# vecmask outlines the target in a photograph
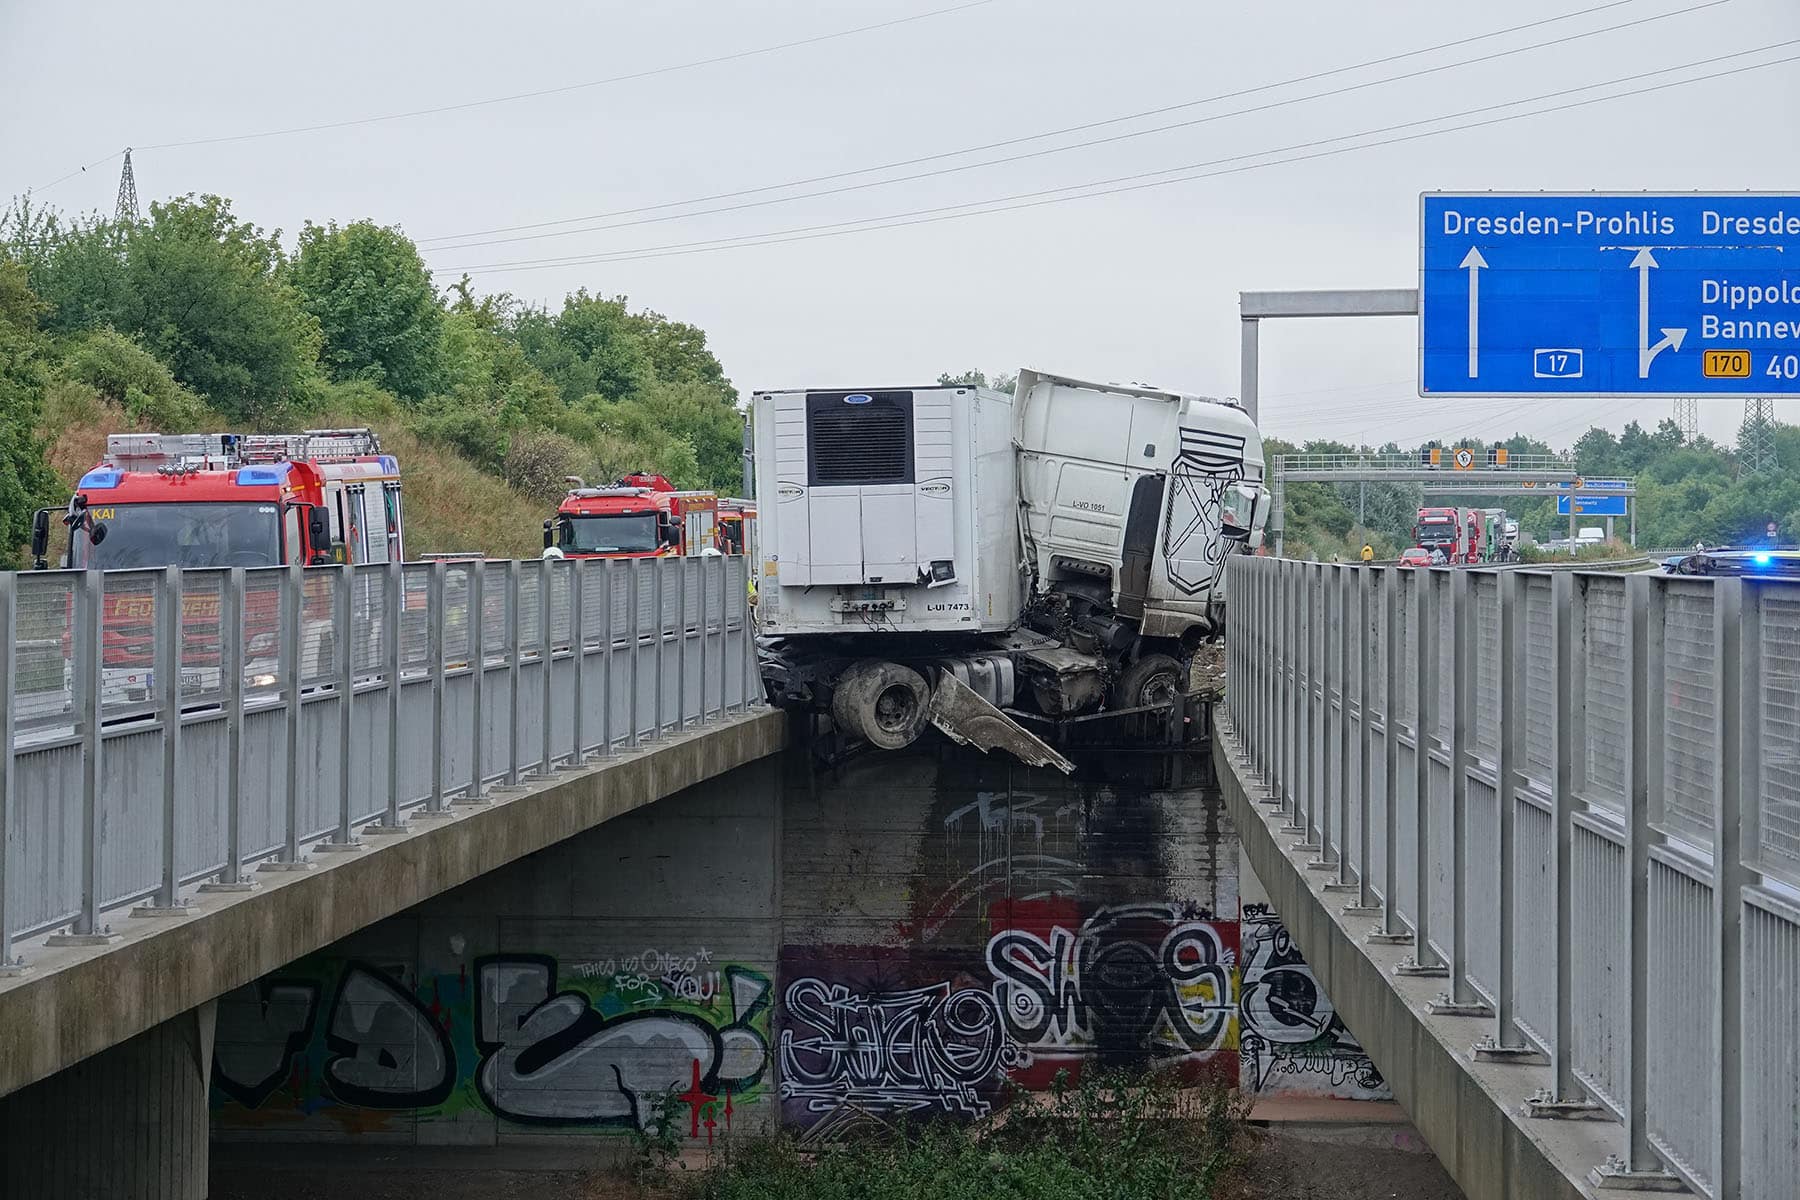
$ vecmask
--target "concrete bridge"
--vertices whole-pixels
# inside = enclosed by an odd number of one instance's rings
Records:
[[[1683,1190],[1729,1199],[1792,1197],[1800,1162],[1800,593],[1782,581],[1348,567],[1243,557],[1230,562],[1229,684],[1214,743],[1220,783],[1246,852],[1325,988],[1433,1149],[1471,1198],[1592,1196],[1618,1189]]]
[[[742,558],[608,562],[391,564],[378,567],[0,576],[0,965],[0,1191],[9,1196],[204,1196],[218,998],[345,936],[631,811],[770,755],[787,742],[784,717],[759,705]]]

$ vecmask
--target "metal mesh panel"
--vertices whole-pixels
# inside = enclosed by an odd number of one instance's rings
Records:
[[[1516,902],[1513,954],[1518,1019],[1522,1027],[1540,1046],[1548,1049],[1554,1034],[1554,999],[1555,993],[1554,938],[1544,935],[1555,928],[1552,858],[1554,837],[1551,813],[1523,798],[1516,800],[1514,884]]]
[[[1667,594],[1664,633],[1665,663],[1663,761],[1664,777],[1662,821],[1669,830],[1705,845],[1711,844],[1717,765],[1714,751],[1713,608],[1710,588],[1704,585],[1685,587],[1670,583]]]
[[[492,564],[484,570],[483,587],[482,641],[485,656],[489,658],[503,656],[507,650],[507,609],[510,601],[509,592],[510,584],[504,567],[499,564]]]
[[[243,636],[244,658],[244,683],[247,699],[274,693],[282,677],[281,644],[282,618],[286,600],[284,593],[286,570],[278,568],[250,570],[245,575]]]
[[[1758,757],[1760,786],[1757,798],[1760,828],[1759,861],[1764,869],[1800,884],[1800,596],[1784,588],[1757,589],[1761,634],[1760,677],[1760,729],[1755,751]]]
[[[1744,918],[1745,1009],[1743,1027],[1746,1044],[1754,1048],[1756,1069],[1745,1071],[1747,1090],[1743,1101],[1744,1197],[1759,1200],[1779,1200],[1790,1195],[1795,1180],[1800,1179],[1800,1082],[1800,1023],[1794,1020],[1794,998],[1800,995],[1800,927],[1780,915],[1752,906],[1746,908]]]
[[[1449,743],[1454,701],[1454,653],[1456,634],[1451,596],[1452,577],[1448,572],[1440,573],[1434,572],[1430,575],[1435,617],[1435,644],[1437,657],[1435,710],[1430,730],[1431,734],[1445,744]]]
[[[119,571],[103,573],[101,665],[101,702],[108,719],[145,707],[152,698],[152,678],[155,665],[160,573]]]
[[[1419,644],[1413,618],[1419,574],[1416,570],[1400,574],[1397,595],[1399,607],[1399,627],[1401,644],[1399,658],[1403,673],[1399,689],[1399,714],[1402,725],[1412,726],[1416,717],[1417,701],[1413,684],[1423,667],[1419,659]]]
[[[15,627],[16,636],[15,723],[19,730],[65,721],[73,709],[73,576],[61,574],[18,576]]]
[[[470,612],[472,565],[467,563],[455,563],[447,566],[445,572],[443,612],[440,620],[445,667],[453,667],[466,664],[469,659],[473,642],[473,625]]]
[[[550,589],[550,623],[549,636],[552,646],[563,650],[571,645],[574,590],[573,563],[546,560],[545,568],[547,585]]]
[[[181,689],[184,703],[216,697],[221,690],[221,610],[227,572],[187,570],[182,573],[182,604]]]
[[[350,645],[354,673],[358,676],[368,676],[384,672],[386,668],[384,633],[387,621],[386,606],[387,575],[385,566],[359,566],[352,581]]]
[[[1628,655],[1629,618],[1623,579],[1588,578],[1578,581],[1585,591],[1584,649],[1576,667],[1583,703],[1585,777],[1582,786],[1583,798],[1592,804],[1623,812],[1626,798],[1626,754],[1630,733],[1630,661]]]
[[[1585,1082],[1618,1112],[1626,1098],[1629,1033],[1631,1017],[1628,989],[1619,985],[1627,976],[1629,961],[1627,861],[1623,844],[1578,822],[1572,829],[1571,863],[1572,1011],[1572,1063]]]
[[[410,564],[403,567],[402,618],[402,668],[409,671],[422,669],[429,664],[429,564]]]
[[[1527,771],[1547,793],[1554,774],[1552,758],[1554,751],[1554,622],[1551,581],[1548,577],[1535,576],[1528,579],[1525,586],[1524,645],[1518,649],[1523,653],[1525,668],[1524,694],[1525,716],[1525,737],[1524,757]]]
[[[1650,918],[1649,975],[1652,980],[1689,980],[1692,987],[1650,987],[1647,1012],[1649,1044],[1655,1048],[1648,1061],[1648,1123],[1652,1142],[1702,1180],[1713,1178],[1712,1136],[1715,1108],[1712,1087],[1695,1085],[1716,1072],[1716,1025],[1712,1015],[1717,965],[1710,888],[1655,858],[1651,861],[1648,888]]]
[[[519,584],[517,599],[519,606],[518,633],[520,647],[534,652],[541,646],[542,628],[542,615],[541,608],[544,561],[523,564]]]
[[[1496,575],[1478,574],[1472,578],[1469,602],[1473,607],[1472,620],[1474,632],[1472,749],[1477,756],[1491,763],[1498,760],[1500,723],[1499,700],[1500,685],[1499,640],[1499,583]]]
[[[608,592],[616,582],[608,572],[613,568],[604,560],[590,562],[583,568],[582,579],[584,626],[584,637],[590,645],[603,644],[610,632],[606,627]],[[616,621],[617,605],[610,610]]]

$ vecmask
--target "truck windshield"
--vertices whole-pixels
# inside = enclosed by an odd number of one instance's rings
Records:
[[[1424,521],[1419,524],[1417,532],[1419,545],[1428,547],[1435,545],[1453,543],[1457,536],[1457,526],[1453,521]]]
[[[125,505],[93,504],[90,510],[96,522],[105,524],[106,535],[97,547],[84,536],[75,536],[73,565],[107,570],[175,566],[189,568],[273,566],[281,563],[278,507],[267,503],[152,503]]]
[[[656,551],[659,546],[656,514],[639,515],[611,515],[563,517],[560,522],[561,534],[560,547],[568,553],[627,553]]]

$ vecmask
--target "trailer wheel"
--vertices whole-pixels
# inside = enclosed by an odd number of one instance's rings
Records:
[[[841,730],[862,738],[879,750],[899,750],[909,745],[921,735],[927,722],[929,687],[919,672],[895,662],[867,661],[853,665],[836,681],[831,712]]]
[[[1143,655],[1122,669],[1114,683],[1112,704],[1116,708],[1132,708],[1173,704],[1185,680],[1185,669],[1180,661],[1166,654],[1152,653]]]

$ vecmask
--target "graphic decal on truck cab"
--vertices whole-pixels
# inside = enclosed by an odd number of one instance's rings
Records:
[[[1171,584],[1183,594],[1190,596],[1215,587],[1223,569],[1227,547],[1222,536],[1225,491],[1244,476],[1245,437],[1241,435],[1184,427],[1180,430],[1181,450],[1172,468],[1165,523],[1165,552]]]

